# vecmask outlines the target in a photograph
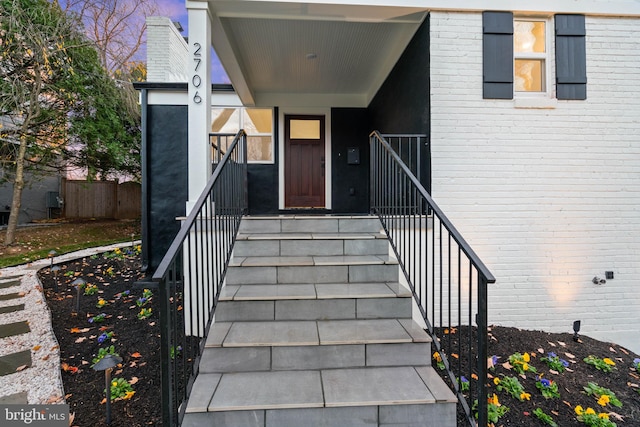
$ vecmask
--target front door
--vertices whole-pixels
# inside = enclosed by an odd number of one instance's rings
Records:
[[[325,208],[325,133],[324,116],[317,116],[285,115],[285,208]]]

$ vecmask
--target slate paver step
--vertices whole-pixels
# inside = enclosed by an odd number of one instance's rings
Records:
[[[13,299],[21,298],[23,296],[19,293],[7,293],[9,294],[4,294],[0,295],[0,301],[7,301]]]
[[[9,281],[4,281],[0,282],[0,289],[4,289],[20,285],[20,280],[11,280]]]
[[[22,322],[17,322],[6,324],[0,325],[0,338],[3,338],[16,335],[27,333],[31,331],[27,321],[20,321]]]
[[[23,304],[18,304],[20,305],[16,305],[0,307],[0,314],[3,314],[15,312],[24,310],[25,305]]]
[[[21,392],[5,396],[0,396],[0,405],[24,405],[28,404],[28,394],[25,392]]]
[[[20,352],[9,354],[4,356],[0,356],[0,376],[8,375],[16,372],[18,368],[24,366],[29,367],[32,365],[31,354],[31,350],[26,350]]]

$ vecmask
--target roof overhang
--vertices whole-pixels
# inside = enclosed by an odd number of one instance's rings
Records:
[[[277,2],[261,0],[245,1],[224,1],[208,0],[212,23],[212,44],[244,105],[271,106],[276,105],[301,106],[366,107],[380,87],[428,13],[426,7],[385,5],[375,1],[363,2],[313,2],[283,1]]]

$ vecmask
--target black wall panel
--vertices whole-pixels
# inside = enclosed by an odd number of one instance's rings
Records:
[[[369,209],[369,149],[368,136],[370,128],[366,109],[334,108],[331,113],[332,155],[332,213],[367,213]],[[349,163],[347,154],[349,149],[353,149],[353,154],[359,151],[359,164]]]
[[[188,106],[149,105],[147,110],[148,120],[146,151],[141,155],[146,156],[147,164],[146,176],[147,188],[142,190],[147,202],[147,212],[143,212],[143,219],[147,226],[147,244],[144,245],[147,251],[144,261],[147,265],[147,274],[151,274],[155,271],[182,224],[176,218],[185,215],[188,192],[187,152],[188,144]]]

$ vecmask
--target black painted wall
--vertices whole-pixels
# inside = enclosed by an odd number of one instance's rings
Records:
[[[331,113],[332,173],[332,202],[333,206],[332,213],[367,213],[369,209],[369,148],[368,137],[370,130],[367,110],[363,108],[333,108]],[[360,164],[349,164],[347,153],[350,148],[359,150]]]
[[[430,135],[430,65],[429,42],[429,15],[425,20],[414,36],[390,74],[368,107],[372,130],[377,130],[384,134],[423,134]],[[422,146],[422,170],[430,171],[430,157],[428,146]],[[430,172],[423,175],[422,184],[430,192]]]
[[[146,191],[143,187],[143,197],[146,197],[147,212],[143,212],[142,220],[147,222],[146,236],[143,235],[143,263],[147,265],[146,271],[148,275],[155,271],[182,224],[175,219],[185,215],[188,192],[188,174],[187,170],[188,146],[188,106],[149,105],[147,109],[147,129],[146,152],[141,153],[146,159]]]

